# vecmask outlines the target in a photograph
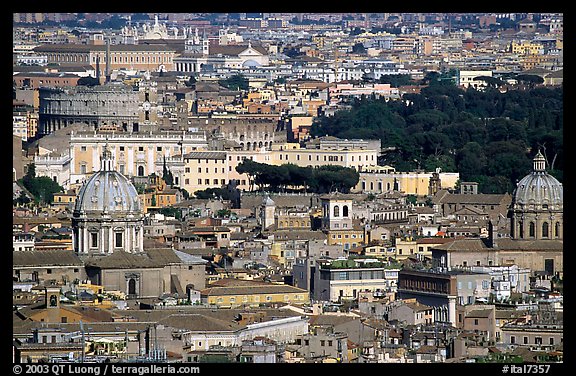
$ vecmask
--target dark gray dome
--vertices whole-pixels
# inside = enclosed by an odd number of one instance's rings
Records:
[[[124,214],[141,214],[141,205],[136,188],[124,175],[112,169],[112,157],[110,152],[105,147],[101,163],[101,170],[93,175],[81,188],[75,203],[74,214],[93,213]]]
[[[123,175],[115,171],[99,171],[92,176],[81,188],[75,204],[75,212],[89,212],[140,213],[141,206],[137,191],[132,183]]]
[[[550,175],[545,170],[545,159],[539,151],[534,159],[534,168],[531,174],[527,175],[518,182],[513,197],[514,204],[519,206],[532,205],[536,208],[545,205],[550,209],[561,209],[563,204],[563,186],[557,179]]]

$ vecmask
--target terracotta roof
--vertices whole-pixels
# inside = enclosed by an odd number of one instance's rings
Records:
[[[466,318],[488,318],[493,311],[494,313],[494,310],[490,309],[476,309],[478,310],[473,310],[466,314]]]
[[[85,259],[85,267],[93,267],[103,269],[127,269],[150,268],[160,268],[166,265],[157,259],[150,258],[147,253],[138,254],[134,254],[122,251],[117,251],[109,255],[103,256],[90,256]]]
[[[505,203],[508,201],[511,201],[512,196],[509,194],[446,194],[439,197],[438,203],[466,204],[473,205],[471,204],[488,205],[497,205]]]
[[[200,291],[202,296],[238,295],[259,294],[271,294],[294,293],[308,293],[308,291],[290,285],[280,284],[260,284],[262,285],[243,286],[209,287]]]
[[[359,321],[358,317],[349,316],[341,315],[331,315],[322,314],[318,315],[313,315],[309,317],[309,326],[325,326],[332,327],[343,324],[353,321]]]
[[[416,302],[417,303],[405,303],[406,305],[407,306],[413,310],[413,311],[418,312],[429,310],[433,309],[432,308],[432,307]]]
[[[232,321],[227,321],[211,317],[209,315],[195,314],[173,314],[157,322],[160,324],[175,328],[189,330],[189,331],[210,332],[235,331],[243,327],[244,326]]]
[[[507,238],[496,238],[497,245],[497,249],[502,250],[521,250],[558,251],[563,250],[563,240],[518,240]],[[459,239],[434,247],[437,249],[452,251],[482,251],[490,248],[483,239],[473,238],[465,238],[463,239]]]
[[[34,251],[21,251],[12,253],[13,265],[14,267],[35,266],[82,266],[82,261],[73,251],[63,250],[36,250]]]
[[[416,240],[417,245],[418,244],[444,244],[455,240],[451,238],[430,237],[425,237],[427,238],[421,238]]]

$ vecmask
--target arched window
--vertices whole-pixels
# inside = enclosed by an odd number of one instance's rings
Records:
[[[519,221],[519,228],[518,226],[519,230],[519,238],[523,238],[524,236],[524,229],[523,227],[524,225],[522,221]]]
[[[134,278],[130,278],[128,282],[128,295],[136,295],[136,281]]]
[[[335,217],[339,217],[340,213],[339,214],[340,209],[338,205],[334,206],[333,212],[333,216]]]
[[[349,206],[345,205],[343,207],[343,217],[348,217],[349,215],[348,211],[348,207]]]
[[[548,222],[544,222],[542,226],[542,237],[549,237],[549,226]]]
[[[561,223],[557,222],[555,224],[555,232],[554,236],[557,237],[561,236],[560,235],[560,224]]]
[[[535,224],[534,222],[530,222],[529,227],[529,237],[533,238],[534,236],[535,238]]]
[[[144,167],[142,166],[138,166],[138,176],[144,176]]]

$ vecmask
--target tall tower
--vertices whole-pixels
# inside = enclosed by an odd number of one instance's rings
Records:
[[[206,33],[205,29],[203,33],[202,44],[202,54],[206,56],[209,55],[209,40],[206,34]]]
[[[337,192],[321,196],[322,216],[322,228],[328,230],[334,230],[351,229],[353,228],[352,217],[352,207],[353,199],[348,195]]]
[[[275,224],[275,213],[276,205],[275,203],[268,194],[264,200],[263,200],[261,208],[261,215],[262,229],[266,229],[270,227]]]

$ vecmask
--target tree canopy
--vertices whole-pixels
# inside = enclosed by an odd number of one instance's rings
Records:
[[[349,100],[350,109],[337,111],[334,116],[318,118],[313,124],[311,132],[314,137],[328,135],[344,138],[380,139],[384,152],[378,164],[391,164],[401,171],[420,169],[432,170],[438,167],[447,172],[459,172],[462,180],[479,182],[480,191],[484,193],[511,193],[517,180],[531,172],[533,156],[538,149],[546,156],[548,172],[560,180],[563,174],[563,88],[534,87],[528,90],[509,90],[503,93],[493,87],[498,81],[486,79],[492,85],[483,91],[462,89],[454,85],[444,84],[453,73],[432,72],[424,79],[431,83],[418,94],[404,94],[402,100],[387,101],[383,98],[365,97]],[[531,78],[517,76],[527,82]]]
[[[28,170],[25,176],[20,181],[23,186],[33,195],[36,202],[47,204],[52,204],[54,193],[64,192],[64,189],[57,182],[46,176],[37,177],[35,171],[35,166],[33,163],[28,166]]]
[[[254,185],[258,185],[261,190],[276,192],[291,190],[303,190],[308,192],[325,193],[336,191],[347,193],[359,182],[359,174],[355,169],[332,165],[319,166],[315,168],[311,167],[302,167],[292,164],[285,164],[278,166],[255,162],[247,158],[236,167],[237,172],[248,175],[251,190],[254,189]]]

